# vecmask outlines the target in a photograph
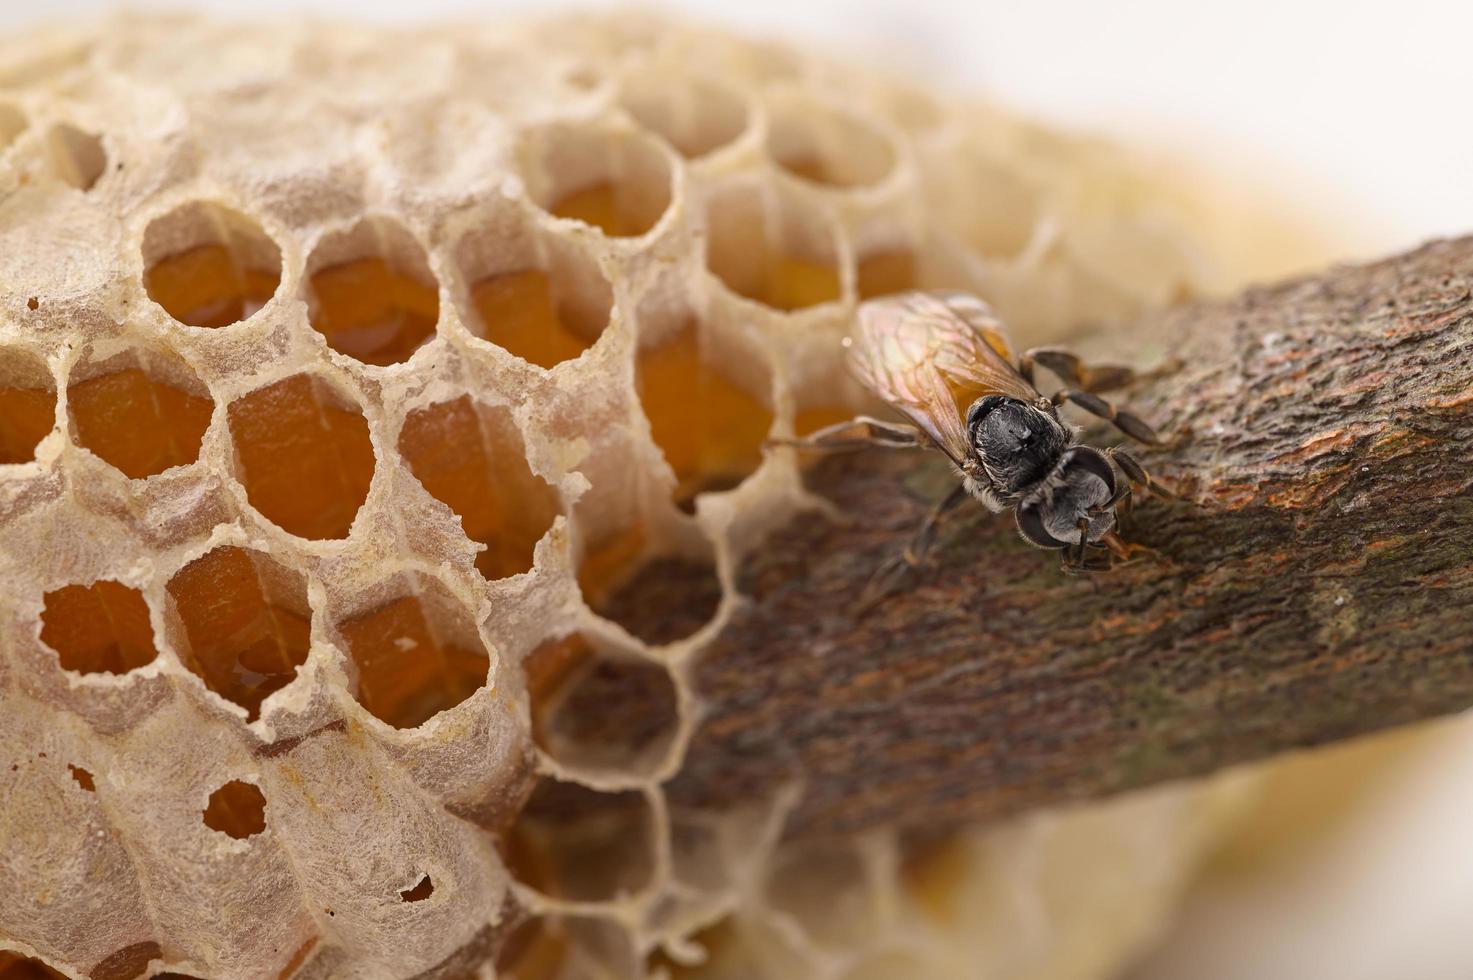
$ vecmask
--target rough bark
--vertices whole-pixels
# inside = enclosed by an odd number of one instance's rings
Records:
[[[946,523],[931,564],[876,609],[856,618],[850,605],[880,559],[902,547],[924,511],[952,485],[946,465],[929,455],[869,453],[821,464],[811,481],[851,518],[842,525],[807,516],[753,551],[739,579],[751,602],[707,654],[696,674],[706,713],[681,773],[670,787],[675,805],[726,803],[801,781],[803,795],[789,826],[794,834],[993,818],[1038,805],[1103,795],[1462,709],[1473,698],[1473,238],[1430,245],[1407,255],[1161,313],[1119,334],[1114,348],[1126,355],[1140,337],[1166,338],[1186,367],[1124,396],[1164,432],[1187,434],[1170,449],[1139,454],[1148,468],[1182,491],[1188,502],[1137,505],[1126,536],[1156,553],[1097,576],[1065,577],[1053,555],[1022,544],[1009,518],[969,505]],[[1116,441],[1096,427],[1089,441]]]

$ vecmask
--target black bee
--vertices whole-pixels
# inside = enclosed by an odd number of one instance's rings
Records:
[[[1090,552],[1129,558],[1132,548],[1117,534],[1118,508],[1128,497],[1132,483],[1160,496],[1173,496],[1122,449],[1099,450],[1077,443],[1077,431],[1059,419],[1057,406],[1070,402],[1113,423],[1126,434],[1146,444],[1161,444],[1152,428],[1135,415],[1118,409],[1093,392],[1129,384],[1137,375],[1126,367],[1086,367],[1075,355],[1055,348],[1034,348],[1015,360],[1001,324],[983,301],[967,294],[947,291],[905,293],[862,303],[854,336],[845,340],[857,376],[871,391],[909,419],[912,426],[862,416],[815,432],[792,445],[826,452],[871,446],[940,449],[961,473],[961,485],[932,510],[901,560],[910,567],[924,559],[941,516],[969,494],[996,513],[1011,508],[1023,539],[1037,547],[1061,551],[1062,568],[1072,572],[1099,569]],[[1033,382],[1034,365],[1042,365],[1071,385],[1048,398],[1039,392]]]

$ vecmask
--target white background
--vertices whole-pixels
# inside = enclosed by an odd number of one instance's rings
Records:
[[[1408,247],[1427,237],[1473,232],[1473,3],[1417,0],[1384,3],[1243,0],[1212,4],[1183,0],[1121,0],[847,3],[836,0],[692,0],[652,5],[743,29],[898,64],[926,83],[977,92],[1040,120],[1117,137],[1136,146],[1189,151],[1217,159],[1218,168],[1271,186],[1292,224],[1356,229],[1328,247],[1333,257],[1349,259]],[[1397,790],[1362,811],[1357,825],[1267,881],[1194,899],[1178,935],[1136,980],[1468,980],[1473,971],[1473,724],[1464,719],[1437,750],[1401,772]],[[198,0],[170,5],[244,16],[303,10],[389,20],[535,10],[538,4],[464,0]],[[93,0],[0,0],[0,30],[10,32],[41,17],[67,18],[113,7]]]

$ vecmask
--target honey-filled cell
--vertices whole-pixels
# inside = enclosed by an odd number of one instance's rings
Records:
[[[304,584],[260,554],[234,546],[221,546],[182,567],[166,584],[187,642],[180,645],[180,660],[211,690],[246,709],[249,720],[255,720],[266,697],[290,683],[310,650],[310,621]]]
[[[75,383],[68,388],[68,406],[78,443],[131,478],[145,478],[172,467],[193,463],[198,457],[204,435],[211,418],[213,403],[209,397],[193,394],[153,378],[139,368],[128,368]]]
[[[58,654],[60,664],[65,669],[88,673],[121,674],[151,662],[157,654],[147,603],[140,591],[115,581],[101,580],[88,585],[71,585],[46,593],[41,618],[41,640]]]
[[[472,288],[472,302],[479,317],[484,338],[531,363],[547,369],[577,357],[596,339],[576,329],[560,312],[554,299],[548,273],[537,268],[493,275],[479,282]]]
[[[218,328],[249,318],[271,300],[281,280],[281,258],[279,248],[252,218],[213,202],[194,201],[178,207],[151,222],[144,233],[144,286],[149,296],[180,323],[193,327]]]
[[[0,386],[0,464],[28,463],[34,460],[36,447],[45,436],[50,433],[55,423],[56,397],[55,392],[39,389]]]
[[[306,294],[310,324],[334,350],[367,364],[382,366],[403,362],[433,336],[439,316],[439,290],[421,245],[395,220],[377,215],[328,236],[317,245],[309,259]]]

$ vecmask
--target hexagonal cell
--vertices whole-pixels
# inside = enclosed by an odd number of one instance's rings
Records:
[[[215,406],[206,388],[187,367],[173,359],[134,350],[93,364],[85,362],[73,370],[68,391],[68,410],[76,442],[135,480],[196,461]]]
[[[249,318],[273,297],[282,275],[280,249],[255,221],[237,211],[213,202],[197,201],[182,205],[149,223],[143,236],[144,284],[149,296],[180,323],[205,328],[221,327]]]
[[[4,151],[25,129],[27,125],[27,118],[20,109],[8,103],[0,103],[0,152]]]
[[[93,187],[107,169],[107,156],[99,136],[67,123],[61,123],[52,127],[47,140],[49,153],[54,168],[61,179],[73,187],[85,192]]]
[[[62,668],[86,673],[122,674],[151,662],[157,654],[147,603],[140,591],[112,580],[100,580],[88,585],[69,585],[45,594],[40,636],[43,643],[56,652]]]
[[[340,623],[336,628],[343,638],[356,675],[355,697],[372,715],[397,728],[414,728],[442,711],[455,707],[487,683],[490,659],[477,631],[473,616],[432,579],[412,573],[398,577],[381,590],[395,595]]]
[[[184,566],[168,581],[167,588],[183,636],[171,638],[184,666],[201,678],[209,689],[246,709],[250,721],[257,719],[263,699],[291,682],[310,651],[310,612],[304,580],[263,553],[229,545],[218,547]]]
[[[917,288],[919,282],[916,255],[911,249],[902,247],[880,247],[865,253],[859,258],[856,269],[856,287],[861,300],[898,293]]]
[[[694,159],[710,154],[737,139],[748,126],[750,112],[745,100],[733,90],[713,81],[697,80],[683,86],[673,86],[666,76],[654,76],[627,82],[622,99],[623,107],[643,126],[659,134],[687,159]]]
[[[656,224],[670,205],[672,175],[669,161],[658,145],[644,134],[600,128],[561,125],[548,127],[526,135],[519,149],[520,170],[533,201],[557,217],[576,219],[595,227],[610,237],[632,237],[645,234]]]
[[[496,976],[502,980],[632,980],[643,975],[625,929],[611,922],[582,917],[549,915],[527,918],[503,939],[495,961]]]
[[[1029,182],[1024,175],[979,147],[963,147],[960,168],[954,160],[944,166],[923,164],[921,186],[930,200],[928,205],[964,243],[984,257],[1008,260],[1019,255],[1032,239],[1043,217],[1043,202],[1038,188]]]
[[[716,194],[706,205],[706,265],[733,292],[779,310],[792,311],[838,299],[841,294],[841,277],[838,269],[836,231],[827,214],[793,194],[767,186],[748,184],[731,186]]]
[[[211,829],[236,839],[246,839],[264,831],[266,800],[259,787],[254,784],[240,780],[233,780],[226,783],[212,793],[202,814],[202,822]]]
[[[36,447],[55,427],[56,399],[52,378],[44,363],[28,354],[12,349],[0,349],[0,465],[26,463],[34,461]]]
[[[551,526],[560,509],[555,491],[529,469],[520,432],[506,407],[484,405],[464,396],[409,413],[400,434],[399,452],[425,490],[452,509],[461,518],[463,530],[470,539],[486,547],[476,556],[476,567],[485,578],[493,580],[528,571],[532,566],[535,546]]]
[[[504,214],[493,217],[485,227],[465,236],[457,246],[457,262],[463,281],[468,284],[464,320],[472,333],[539,367],[548,368],[577,357],[595,342],[609,322],[613,300],[612,287],[592,258],[574,242],[541,233]]]
[[[585,600],[598,615],[618,624],[641,641],[656,646],[671,643],[695,633],[713,618],[721,601],[722,587],[711,555],[646,555],[642,533],[636,528],[608,535],[586,549],[577,575]]]
[[[808,98],[795,97],[778,100],[771,106],[767,145],[770,156],[784,169],[810,182],[837,188],[856,188],[879,183],[895,168],[896,154],[891,141],[869,123],[849,112]]]
[[[676,735],[679,723],[678,695],[674,682],[665,666],[640,656],[595,646],[586,637],[576,635],[556,644],[567,664],[553,683],[533,676],[544,664],[537,659],[544,647],[530,655],[529,690],[533,738],[551,758],[570,768],[630,775],[650,773],[662,761]]]
[[[325,236],[308,257],[306,291],[310,324],[325,338],[330,348],[365,363],[381,366],[402,362],[433,336],[439,313],[438,287],[421,245],[395,219],[371,216],[347,230]]]
[[[314,375],[299,374],[255,390],[230,403],[227,415],[234,446],[237,473],[252,507],[285,531],[309,539],[346,538],[358,511],[366,499],[376,463],[366,421],[358,408]]]
[[[647,798],[640,792],[603,793],[574,783],[544,778],[533,792],[503,842],[507,866],[520,881],[550,897],[571,901],[594,902],[611,901],[639,892],[651,881],[654,872],[653,815]]]
[[[651,339],[641,347],[636,359],[636,387],[654,439],[677,478],[673,499],[681,506],[689,508],[697,494],[733,488],[755,471],[762,461],[762,445],[772,425],[770,370],[761,354],[699,324],[693,317],[679,313],[641,317],[641,337]]]
[[[67,975],[49,966],[40,960],[27,957],[15,952],[0,950],[0,980],[67,980]]]

